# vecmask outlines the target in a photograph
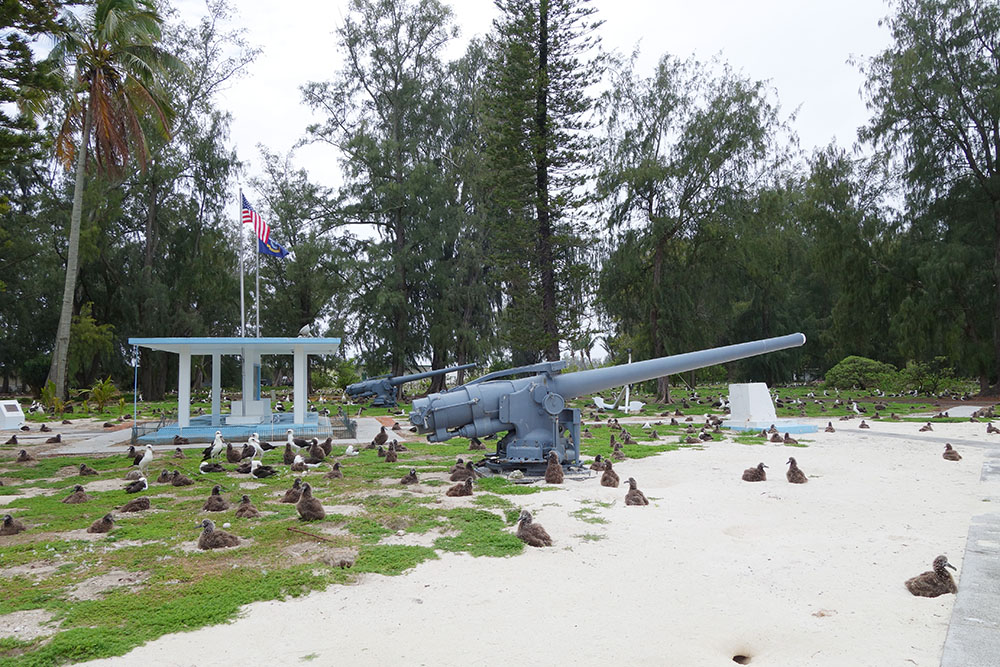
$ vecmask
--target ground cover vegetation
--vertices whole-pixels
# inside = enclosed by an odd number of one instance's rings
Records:
[[[871,121],[859,130],[862,153],[834,143],[803,155],[775,90],[740,73],[739,63],[703,62],[664,53],[650,72],[633,58],[600,50],[601,18],[587,0],[501,0],[496,24],[451,62],[443,54],[458,32],[449,6],[439,0],[353,0],[331,36],[342,54],[323,80],[301,82],[302,99],[318,120],[302,131],[302,142],[326,146],[342,167],[342,185],[328,188],[294,166],[294,155],[262,146],[249,190],[276,235],[295,248],[296,261],[263,258],[261,332],[292,336],[306,323],[342,338],[353,359],[315,362],[312,387],[340,385],[349,377],[474,361],[484,370],[579,354],[582,365],[599,342],[612,362],[648,358],[801,330],[810,340],[804,348],[745,360],[726,367],[726,378],[777,382],[820,377],[851,354],[893,366],[898,375],[943,367],[989,391],[1000,379],[1000,236],[995,172],[998,72],[993,64],[1000,14],[996,1],[896,0],[887,9],[891,46],[857,65],[864,73]],[[0,150],[9,153],[0,181],[0,389],[42,390],[50,381],[62,401],[108,377],[120,388],[131,384],[130,336],[235,335],[239,329],[234,194],[240,160],[227,141],[230,118],[215,105],[218,88],[252,68],[259,54],[225,0],[211,0],[199,25],[184,24],[168,4],[136,0],[93,0],[68,13],[60,0],[4,8],[6,68],[0,74],[2,97],[21,104],[0,118]],[[138,389],[145,399],[160,400],[177,375],[166,354],[142,351]],[[27,48],[46,35],[56,47],[49,57]],[[666,404],[676,383],[662,379],[653,397]],[[195,359],[193,385],[204,384],[209,362]],[[265,370],[276,378],[292,372],[280,359]],[[224,383],[235,384],[235,364],[225,359]]]
[[[264,454],[263,463],[278,464],[279,476],[259,479],[233,472],[199,474],[200,449],[188,449],[186,459],[173,458],[170,448],[161,449],[149,470],[151,509],[134,514],[115,511],[134,496],[124,492],[126,471],[135,469],[129,457],[41,456],[28,464],[14,461],[19,445],[0,445],[0,478],[3,494],[11,497],[5,508],[27,524],[28,530],[16,536],[0,536],[0,565],[7,595],[0,602],[0,615],[30,611],[44,614],[39,637],[0,643],[0,665],[49,665],[119,654],[163,634],[227,621],[245,604],[260,600],[280,599],[355,581],[362,572],[396,575],[445,551],[484,557],[512,557],[524,549],[513,533],[524,495],[553,491],[554,485],[517,483],[502,476],[478,479],[472,498],[445,499],[449,470],[457,457],[476,458],[468,439],[456,438],[442,444],[408,440],[396,463],[386,463],[372,448],[344,457],[344,447],[334,447],[330,460],[299,476],[280,466],[280,450]],[[672,390],[675,403],[654,403],[655,383],[649,383],[648,392],[636,391],[635,398],[649,401],[629,422],[611,423],[627,416],[618,410],[599,411],[582,398],[569,402],[584,413],[581,449],[585,465],[598,456],[616,461],[612,440],[622,444],[620,454],[633,459],[729,441],[750,445],[768,444],[768,435],[718,431],[707,420],[723,416],[724,383]],[[794,387],[774,389],[778,416],[827,416],[840,428],[856,427],[859,421],[852,404],[857,403],[870,421],[898,418],[937,422],[950,421],[943,415],[926,417],[946,407],[936,397],[882,396],[872,391]],[[327,509],[327,518],[317,522],[301,522],[293,505],[278,502],[296,477],[303,476]],[[202,518],[210,518],[243,541],[237,548],[203,552],[195,548]],[[311,401],[315,408],[357,413],[388,412],[400,420],[398,434],[409,434],[405,420],[410,405],[378,410],[315,395]],[[608,503],[584,502],[570,513],[586,532],[608,522],[601,512]],[[201,510],[210,489],[218,483],[232,507],[224,513]],[[109,534],[91,535],[84,528],[110,510],[117,521]],[[161,470],[177,470],[195,481],[190,487],[154,482]],[[140,402],[139,417],[175,411],[175,401]],[[262,514],[259,518],[237,518],[233,511],[244,493]],[[91,500],[72,505],[61,502],[80,483]],[[416,486],[404,486],[399,479],[412,468],[420,480]],[[111,409],[102,415],[73,415],[96,424],[115,415]],[[343,479],[325,479],[334,459],[340,462]],[[52,422],[49,414],[29,413],[32,426]],[[583,532],[576,537],[584,542],[604,539],[601,533]],[[88,464],[98,474],[81,477],[79,465]],[[789,446],[809,447],[808,436]]]

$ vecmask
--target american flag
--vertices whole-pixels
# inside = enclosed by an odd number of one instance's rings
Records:
[[[241,219],[243,224],[253,223],[257,238],[266,244],[269,240],[269,235],[270,231],[269,226],[251,206],[241,191],[242,206]]]

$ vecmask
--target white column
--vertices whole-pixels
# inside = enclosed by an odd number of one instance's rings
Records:
[[[217,426],[221,424],[221,353],[212,353],[212,403],[211,407],[212,417],[212,425]]]
[[[190,426],[190,406],[191,384],[191,355],[190,350],[185,348],[180,351],[179,356],[178,402],[178,423],[181,428]]]
[[[253,354],[247,353],[244,347],[242,358],[242,404],[243,408],[241,416],[246,416],[248,413],[247,407],[253,399],[254,394],[253,387]]]
[[[294,376],[293,383],[294,405],[294,422],[300,424],[304,423],[307,406],[307,389],[308,385],[307,370],[307,356],[303,345],[296,345],[294,348],[293,371]]]

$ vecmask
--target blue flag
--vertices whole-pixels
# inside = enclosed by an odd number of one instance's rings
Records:
[[[272,239],[270,239],[266,242],[258,239],[258,249],[260,253],[273,257],[282,258],[290,254],[289,251]]]

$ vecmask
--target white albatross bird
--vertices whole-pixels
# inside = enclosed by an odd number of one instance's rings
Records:
[[[153,459],[153,448],[151,444],[147,444],[145,452],[136,464],[142,473],[143,477],[145,477],[147,468]]]
[[[290,428],[286,430],[286,442],[299,449],[307,448],[310,444],[310,441],[302,438],[295,438],[294,436],[293,429]]]

